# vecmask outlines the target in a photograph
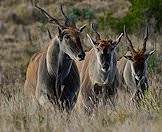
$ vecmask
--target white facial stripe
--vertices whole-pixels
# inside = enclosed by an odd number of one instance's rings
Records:
[[[139,81],[139,77],[135,74],[134,75],[135,79]]]
[[[88,40],[89,38],[90,43],[93,47],[94,49],[95,47],[94,43],[92,39],[89,35],[90,34],[87,34]]]
[[[96,50],[97,61],[100,66],[101,66],[101,70],[105,72],[105,69],[102,68],[102,63],[101,62],[100,55],[99,52],[98,54]],[[113,65],[113,59],[114,49],[111,53],[110,64],[109,69],[106,71],[108,72],[112,69]]]
[[[132,76],[135,77],[136,80],[140,81],[140,79],[135,72],[134,66],[133,65],[131,61],[130,64],[131,62],[131,66]],[[146,78],[146,71],[147,63],[145,61],[144,66],[144,75],[143,73],[142,79],[145,78]]]
[[[61,50],[66,53],[66,54],[70,56],[71,59],[76,60],[77,60],[77,58],[74,53],[73,54],[70,48],[70,47],[64,45],[67,45],[65,40],[63,38],[63,40],[60,45],[60,50]]]
[[[98,61],[99,65],[103,65],[101,63],[100,56],[97,52],[96,54],[97,58],[97,63]]]
[[[139,77],[136,75],[134,67],[132,62],[129,60],[131,65],[132,76],[136,78],[135,79],[139,81]]]

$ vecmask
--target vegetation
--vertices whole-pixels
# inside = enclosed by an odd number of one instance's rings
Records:
[[[161,44],[162,42],[161,35],[157,33],[156,38],[157,36],[156,47],[157,45],[156,53],[148,60],[149,62],[148,66],[149,70],[148,74],[150,87],[145,98],[141,103],[138,109],[132,104],[129,104],[129,94],[124,97],[122,93],[119,93],[119,101],[116,109],[113,109],[108,106],[105,107],[101,106],[91,117],[82,112],[73,111],[70,116],[65,113],[60,113],[56,107],[51,107],[43,108],[36,102],[31,101],[24,95],[23,90],[26,69],[31,56],[40,49],[47,46],[48,41],[50,40],[47,31],[48,26],[53,36],[57,31],[55,25],[47,24],[47,22],[40,12],[35,9],[29,1],[23,0],[4,0],[0,2],[0,131],[7,131],[54,131],[91,131],[96,132],[101,131],[105,132],[114,131],[114,132],[121,131],[141,131],[139,132],[147,131],[160,132],[162,128],[162,98],[161,91],[162,81],[161,83],[162,75],[162,55]],[[125,25],[132,34],[130,36],[136,47],[143,42],[135,35],[141,26],[145,25],[145,23],[150,17],[154,17],[156,20],[156,27],[155,31],[159,31],[160,22],[162,22],[162,15],[160,14],[162,11],[162,0],[129,0],[131,1],[121,0],[122,4],[130,3],[129,9],[126,14],[124,14],[119,18],[114,17],[114,11],[118,10],[112,6],[113,4],[117,7],[121,7],[117,0],[112,1],[104,0],[98,2],[105,2],[105,5],[101,5],[95,1],[91,1],[91,5],[87,4],[92,8],[83,7],[79,5],[85,4],[86,0],[68,1],[70,0],[63,0],[61,1],[67,9],[67,13],[73,20],[81,20],[81,24],[89,23],[98,20],[99,27],[101,33],[107,34],[107,32],[113,37],[118,32],[123,31],[123,25]],[[40,0],[40,5],[46,9],[57,18],[62,19],[58,10],[59,1],[55,0]],[[123,55],[126,51],[126,40],[122,38],[122,42],[119,46],[119,54]],[[153,39],[149,40],[148,48],[152,48]],[[108,4],[110,8],[106,8]]]
[[[124,24],[128,29],[128,31],[133,32],[135,32],[141,28],[141,26],[146,25],[146,23],[150,21],[151,18],[155,18],[156,21],[155,26],[157,31],[159,31],[160,27],[160,23],[162,22],[162,16],[160,12],[162,12],[162,1],[160,0],[130,0],[132,6],[130,6],[129,11],[127,15],[121,18],[114,18],[111,12],[109,11],[105,13],[101,16],[99,17],[100,27],[103,29],[105,26],[110,25],[111,27],[119,32],[121,32],[123,29]],[[108,20],[108,24],[107,22]]]
[[[74,7],[74,9],[73,7],[70,11],[69,9],[69,13],[68,13],[70,18],[76,21],[77,20],[79,20],[77,19],[92,21],[90,20],[94,19],[94,13],[91,9],[87,8],[83,8],[82,10],[79,9]]]

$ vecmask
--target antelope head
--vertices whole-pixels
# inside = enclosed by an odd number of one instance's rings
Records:
[[[145,35],[144,39],[143,46],[141,49],[135,50],[132,43],[127,34],[127,32],[125,26],[124,27],[124,33],[125,35],[129,45],[128,46],[130,53],[129,55],[125,55],[124,57],[130,61],[131,65],[132,75],[134,76],[135,82],[137,86],[137,87],[144,88],[144,89],[148,87],[147,76],[146,77],[147,67],[147,61],[149,57],[150,56],[156,51],[154,50],[150,51],[146,51],[146,45],[148,38],[148,25],[146,28]]]
[[[84,53],[82,44],[83,42],[80,38],[82,32],[86,26],[86,25],[83,26],[79,28],[78,29],[74,21],[71,21],[65,14],[63,10],[62,4],[60,8],[60,9],[63,16],[64,16],[65,22],[66,23],[62,24],[55,18],[50,15],[43,9],[36,4],[35,7],[41,11],[47,18],[49,23],[53,23],[58,25],[58,36],[60,43],[60,50],[61,50],[67,54],[70,58],[76,60],[80,60],[78,61],[84,60],[85,56],[85,51]]]
[[[122,33],[118,36],[116,40],[108,39],[101,39],[100,34],[96,31],[95,26],[96,25],[92,24],[92,28],[96,35],[95,34],[95,39],[92,39],[87,33],[87,36],[89,39],[95,51],[96,57],[97,55],[97,60],[99,64],[101,67],[102,71],[107,72],[109,71],[113,63],[115,52],[115,50],[121,39],[123,35],[123,33]]]

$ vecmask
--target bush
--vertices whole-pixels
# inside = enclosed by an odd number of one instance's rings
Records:
[[[148,61],[148,71],[154,73],[156,72],[158,65],[159,67],[160,62],[160,58],[156,56],[158,55],[155,53],[151,56],[150,57]]]
[[[68,11],[69,17],[71,20],[75,21],[79,20],[77,19],[84,20],[82,19],[90,21],[95,18],[94,12],[90,9],[89,8],[85,8],[81,10],[77,8],[73,7],[75,8],[70,8],[72,9]]]
[[[127,28],[129,33],[130,32],[134,32],[138,30],[150,20],[150,18],[155,18],[156,22],[155,24],[157,32],[158,31],[159,31],[160,24],[162,21],[162,13],[161,15],[162,9],[162,0],[131,0],[129,1],[133,4],[132,5],[129,10],[129,12],[125,17],[119,18],[114,18],[111,13],[111,12],[104,13],[103,15],[99,17],[99,21],[101,29],[108,26],[106,25],[109,24],[111,28],[117,30],[115,31],[119,32],[123,31],[124,24]]]

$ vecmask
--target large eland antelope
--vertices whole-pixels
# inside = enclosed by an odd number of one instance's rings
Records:
[[[85,25],[82,27],[78,29],[75,24],[74,22],[70,21],[68,17],[65,15],[61,5],[61,11],[63,15],[65,18],[65,24],[60,24],[58,20],[49,15],[45,10],[36,5],[36,8],[40,10],[48,19],[51,23],[56,23],[58,26],[58,35],[55,36],[51,41],[46,51],[42,52],[39,52],[33,55],[28,66],[26,76],[25,86],[24,88],[27,95],[35,98],[41,105],[45,105],[48,102],[55,103],[62,108],[64,108],[68,111],[72,109],[77,99],[78,93],[80,89],[80,79],[78,70],[74,60],[80,61],[84,60],[85,56],[85,52],[83,50],[82,44],[83,44],[81,39],[80,38],[81,33],[86,26]]]
[[[81,90],[79,95],[78,104],[82,106],[90,112],[92,111],[96,104],[97,105],[99,100],[103,100],[104,105],[107,101],[107,99],[113,99],[113,97],[115,97],[116,90],[118,86],[118,71],[116,66],[117,62],[117,58],[115,50],[121,39],[123,35],[123,33],[121,33],[119,37],[115,40],[107,39],[101,39],[100,35],[96,30],[94,26],[94,24],[92,24],[92,28],[96,35],[95,40],[91,38],[87,33],[87,35],[93,47],[87,54],[85,60],[81,63],[78,62],[77,65],[78,66],[81,77]]]
[[[144,93],[148,88],[147,68],[147,61],[150,55],[151,56],[154,52],[156,50],[148,51],[146,53],[146,45],[148,38],[148,27],[147,25],[146,30],[143,44],[143,48],[141,49],[135,50],[132,44],[132,43],[127,34],[125,27],[124,28],[124,33],[129,43],[129,50],[124,57],[119,60],[117,65],[119,70],[120,76],[121,76],[123,81],[126,85],[128,87],[128,91],[132,94],[132,99],[134,99],[137,101],[142,97]]]

